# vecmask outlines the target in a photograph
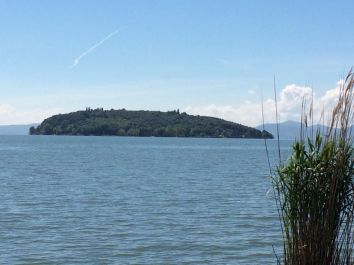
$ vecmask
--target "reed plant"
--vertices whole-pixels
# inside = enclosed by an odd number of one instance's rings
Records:
[[[292,154],[288,161],[279,165],[273,178],[273,186],[283,234],[283,254],[277,257],[277,263],[287,265],[346,265],[353,264],[354,231],[353,227],[354,213],[354,165],[353,161],[354,155],[351,127],[353,123],[353,89],[354,79],[353,73],[349,72],[340,90],[338,101],[331,114],[328,130],[310,133],[307,121],[312,119],[313,112],[312,107],[303,120],[304,125],[301,129],[301,137],[295,141],[292,147]]]

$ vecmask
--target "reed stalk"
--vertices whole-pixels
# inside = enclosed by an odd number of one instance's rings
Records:
[[[277,260],[278,264],[291,265],[345,265],[354,264],[353,257],[354,238],[353,234],[354,206],[354,163],[353,142],[350,128],[353,123],[353,92],[354,76],[350,70],[341,89],[337,104],[333,110],[329,124],[329,129],[325,132],[318,130],[315,134],[308,132],[307,120],[313,120],[313,102],[308,115],[304,115],[303,119],[304,125],[301,129],[301,138],[295,141],[292,147],[292,155],[285,164],[280,163],[272,181],[283,234],[283,254]]]

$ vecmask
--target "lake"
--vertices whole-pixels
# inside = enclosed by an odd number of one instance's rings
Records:
[[[164,138],[49,136],[0,136],[0,192],[1,196],[0,213],[0,263],[11,264],[210,264],[275,264],[274,248],[279,251],[281,244],[281,232],[272,191],[268,164],[263,140],[228,139]],[[272,166],[277,162],[277,143],[273,140],[268,140],[269,150]],[[284,158],[290,155],[290,141],[281,141],[281,150]]]

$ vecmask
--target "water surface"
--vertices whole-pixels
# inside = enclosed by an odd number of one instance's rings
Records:
[[[272,246],[279,247],[281,243],[280,228],[274,201],[269,191],[271,187],[268,165],[263,140],[166,138],[37,136],[0,136],[0,192],[2,200],[0,206],[0,263],[15,264],[207,264],[275,264],[275,258]],[[268,141],[272,165],[276,160],[277,150],[275,141]],[[282,142],[283,157],[289,155],[290,141]]]

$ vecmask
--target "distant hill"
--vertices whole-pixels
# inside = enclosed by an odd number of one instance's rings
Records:
[[[299,138],[300,132],[301,123],[300,122],[290,121],[285,121],[287,122],[283,122],[279,123],[279,134],[281,139],[292,139]],[[269,132],[275,136],[273,137],[277,137],[277,124],[275,123],[269,123],[264,125],[265,130]],[[263,129],[263,125],[261,125],[254,127],[257,129]]]
[[[84,111],[79,111],[66,114],[61,114],[53,116],[44,120],[39,126],[30,128],[30,134],[59,135],[99,135],[140,136],[173,137],[209,137],[242,138],[270,138],[274,137],[270,133],[246,126],[217,118],[202,116],[195,116],[177,111],[159,112],[161,111],[128,111],[124,109],[118,110],[89,109],[89,108]]]
[[[0,125],[0,135],[28,135],[29,133],[29,128],[33,126],[38,126],[38,124],[27,124],[25,125]]]
[[[300,122],[292,121],[287,121],[279,123],[279,135],[280,139],[288,139],[292,140],[296,138],[299,139],[300,135],[301,124]],[[265,124],[265,130],[269,132],[275,136],[273,137],[277,137],[277,127],[276,123],[267,123],[269,124]],[[311,131],[316,132],[318,128],[322,131],[326,131],[327,127],[325,127],[321,125],[313,125],[313,128],[311,125],[308,129],[309,133]],[[263,130],[263,125],[258,125],[260,126],[255,127],[256,129]]]

